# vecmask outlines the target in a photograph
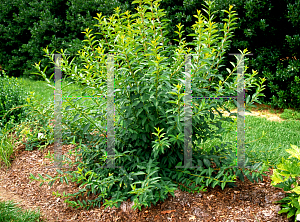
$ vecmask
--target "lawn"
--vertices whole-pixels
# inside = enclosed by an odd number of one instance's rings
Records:
[[[261,117],[245,115],[245,152],[251,157],[251,161],[258,162],[264,162],[274,167],[280,162],[282,157],[287,158],[290,156],[285,150],[291,148],[290,144],[300,146],[300,120],[288,120],[280,122],[272,121],[266,119]],[[224,142],[236,141],[237,134],[236,131],[233,131],[224,135]],[[203,146],[208,149],[216,144],[221,141],[218,139],[213,139],[215,140],[205,142]],[[226,122],[224,125],[233,129],[236,129],[236,123],[231,125]]]

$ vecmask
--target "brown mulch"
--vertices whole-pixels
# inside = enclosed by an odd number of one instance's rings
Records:
[[[14,200],[21,203],[18,205],[25,209],[40,209],[43,219],[50,221],[225,221],[292,221],[287,219],[286,214],[277,214],[281,208],[279,204],[271,203],[285,197],[284,190],[271,186],[271,181],[272,169],[268,172],[268,176],[263,176],[264,182],[252,183],[245,177],[245,182],[237,181],[235,189],[226,187],[223,191],[220,187],[208,188],[207,192],[203,192],[192,194],[178,190],[175,191],[175,197],[169,195],[168,199],[148,208],[142,208],[142,211],[134,211],[129,208],[133,205],[128,199],[118,210],[116,207],[104,209],[104,207],[86,210],[82,209],[73,209],[66,204],[61,198],[51,195],[54,191],[70,193],[74,193],[79,190],[78,186],[71,181],[68,185],[57,182],[50,188],[47,183],[39,187],[40,181],[31,181],[29,178],[30,172],[37,177],[39,173],[44,176],[48,174],[52,176],[56,175],[56,171],[46,166],[53,166],[45,156],[48,152],[53,153],[53,143],[43,150],[25,151],[24,145],[17,146],[14,159],[12,165],[9,169],[2,167],[0,170],[0,200]],[[67,156],[68,150],[73,149],[75,145],[64,145],[61,152]],[[74,161],[74,156],[70,158]],[[72,170],[76,170],[75,166]]]
[[[51,194],[55,191],[61,192],[73,193],[79,190],[75,183],[70,182],[68,185],[55,182],[51,189],[46,183],[39,187],[40,182],[33,180],[30,184],[29,174],[31,173],[37,177],[38,173],[44,176],[47,174],[53,176],[57,173],[52,169],[45,166],[51,166],[50,161],[44,157],[48,151],[53,154],[53,144],[42,151],[25,151],[23,144],[19,149],[11,166],[7,171],[3,166],[0,171],[0,200],[14,200],[22,203],[19,205],[25,209],[35,209],[40,208],[42,214],[42,218],[48,221],[290,221],[284,216],[276,214],[280,209],[280,205],[271,202],[282,199],[285,195],[282,189],[271,187],[270,172],[268,177],[263,176],[264,182],[252,183],[246,179],[245,182],[237,181],[237,187],[233,188],[225,188],[223,191],[219,186],[213,189],[209,188],[207,192],[202,192],[194,194],[177,190],[174,197],[170,195],[167,200],[147,209],[143,207],[141,212],[133,211],[128,207],[132,204],[128,201],[118,209],[116,207],[104,209],[103,205],[100,209],[72,209],[60,198]],[[69,149],[74,148],[74,145],[64,145],[62,154],[67,154]]]

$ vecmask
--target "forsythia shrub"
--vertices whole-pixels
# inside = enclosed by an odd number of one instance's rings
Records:
[[[64,102],[62,111],[63,123],[77,131],[76,140],[83,142],[75,154],[80,156],[81,160],[77,162],[78,170],[74,172],[69,171],[65,172],[58,170],[60,175],[45,179],[41,176],[43,182],[48,181],[51,186],[58,178],[62,182],[71,178],[79,184],[81,189],[75,194],[62,194],[69,199],[64,200],[75,207],[91,207],[103,205],[120,207],[121,202],[130,198],[134,203],[133,209],[149,206],[167,198],[169,192],[173,195],[178,186],[182,189],[191,192],[199,192],[207,186],[221,186],[223,190],[226,184],[233,184],[236,177],[243,178],[242,170],[251,181],[261,179],[261,174],[265,168],[258,163],[252,166],[246,164],[247,168],[238,170],[235,166],[235,154],[231,145],[222,144],[213,148],[210,153],[194,150],[192,164],[200,168],[175,168],[183,165],[184,155],[184,87],[186,54],[198,54],[191,57],[192,87],[194,97],[236,95],[237,81],[228,82],[214,69],[221,61],[228,45],[236,18],[231,5],[226,13],[230,14],[223,29],[224,37],[214,35],[216,26],[211,19],[211,2],[206,0],[208,18],[203,17],[199,11],[195,17],[199,20],[193,25],[194,37],[195,52],[191,50],[182,35],[182,26],[178,24],[179,47],[175,49],[168,46],[165,36],[166,21],[162,17],[166,14],[158,8],[160,0],[137,0],[132,2],[138,5],[136,14],[131,15],[128,11],[121,14],[119,8],[115,8],[115,14],[108,18],[98,14],[99,23],[97,27],[100,40],[96,40],[88,28],[85,33],[87,37],[86,45],[78,54],[85,68],[78,68],[78,64],[69,63],[62,50],[61,70],[76,82],[84,85],[92,97],[103,95],[107,95],[107,83],[106,53],[114,54],[115,104],[118,119],[115,124],[115,156],[107,153],[105,140],[100,135],[94,145],[87,147],[84,143],[92,140],[87,132],[96,128],[100,133],[105,134],[107,119],[96,110],[104,110],[106,100],[95,100],[95,106],[83,107],[76,103],[77,99]],[[214,114],[212,110],[222,106],[223,100],[214,101],[195,99],[192,106],[192,140],[200,144],[208,139],[217,137],[221,139],[223,130],[222,125],[224,121],[234,121],[229,117]],[[257,85],[254,70],[252,75],[245,73],[245,88],[257,86],[257,90],[247,105],[252,104],[261,95],[263,80]],[[106,166],[106,160],[114,158],[116,166],[123,168],[100,168]],[[97,195],[95,199],[82,200],[77,199],[82,195],[91,196],[91,194]],[[38,72],[49,82],[40,66],[36,64]],[[229,77],[237,70],[237,64],[232,71],[228,69]],[[31,179],[41,180],[37,178],[31,174]],[[45,52],[51,54],[46,47]],[[214,124],[218,129],[211,128]],[[53,56],[49,56],[53,63]],[[71,199],[76,197],[77,201]],[[211,77],[212,81],[207,80]]]

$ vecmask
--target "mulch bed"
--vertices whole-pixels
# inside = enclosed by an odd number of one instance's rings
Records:
[[[194,194],[177,190],[175,192],[175,197],[169,195],[167,200],[149,208],[142,208],[142,211],[134,211],[129,208],[133,205],[129,200],[123,203],[119,209],[115,208],[116,207],[104,209],[104,207],[86,210],[82,209],[73,209],[67,206],[61,198],[52,195],[53,191],[73,193],[79,190],[76,184],[71,182],[68,185],[55,182],[51,189],[46,183],[39,187],[40,182],[34,181],[30,183],[29,175],[31,173],[37,177],[38,173],[44,176],[47,174],[53,176],[57,173],[53,169],[45,168],[54,164],[44,157],[48,152],[53,153],[53,144],[42,151],[25,151],[24,145],[18,146],[12,165],[9,169],[0,168],[0,200],[14,200],[22,202],[18,205],[26,209],[35,209],[40,208],[43,219],[47,219],[47,221],[225,221],[293,221],[286,218],[286,214],[279,215],[278,212],[281,208],[279,204],[271,203],[285,197],[284,190],[271,186],[270,174],[272,176],[272,168],[267,177],[263,176],[264,182],[252,183],[245,177],[245,182],[237,181],[237,187],[231,188],[226,187],[223,191],[220,187],[208,188],[207,192],[202,192]],[[62,154],[67,154],[69,150],[74,148],[74,145],[64,145],[62,149]],[[74,156],[70,158],[74,161]]]

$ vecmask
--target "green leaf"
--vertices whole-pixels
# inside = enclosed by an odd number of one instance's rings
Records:
[[[279,183],[283,182],[283,178],[282,177],[276,168],[274,171],[273,169],[273,175],[271,176],[272,182],[272,184],[273,186]]]
[[[79,200],[77,200],[77,202],[82,208],[83,206],[83,205],[81,201]]]
[[[224,190],[224,188],[226,184],[226,182],[222,182],[221,185],[222,190]]]
[[[244,182],[244,176],[241,171],[241,170],[238,169],[236,172],[236,176],[243,182]]]
[[[73,110],[71,106],[67,106],[65,109],[65,111],[72,110]]]
[[[206,186],[210,186],[209,185],[212,181],[211,177],[210,179],[206,180]]]
[[[209,168],[211,164],[211,162],[207,159],[205,158],[204,157],[203,162],[205,165],[205,166]]]
[[[250,100],[250,95],[248,95],[246,100],[246,104],[248,104]]]
[[[261,165],[263,163],[259,162],[257,163],[255,163],[253,167],[253,170],[257,170]]]
[[[197,162],[198,162],[198,166],[203,167],[203,163],[202,160],[198,159]]]
[[[209,167],[208,170],[209,177],[211,177],[211,175],[214,170],[214,169]]]
[[[63,177],[67,185],[69,184],[68,181],[67,177],[65,176]]]
[[[140,171],[138,172],[131,174],[135,176],[147,174],[144,172]]]
[[[52,178],[50,175],[46,174],[46,175],[49,179],[53,179]]]
[[[288,212],[287,217],[288,218],[289,218],[293,216],[294,214],[295,216],[295,213],[296,209],[292,209]]]
[[[135,100],[133,104],[132,103],[132,107],[138,106],[137,105],[141,102],[139,100]]]
[[[249,182],[250,180],[253,184],[254,182],[250,174],[246,175],[246,176],[249,180]]]
[[[220,182],[216,180],[215,180],[212,185],[212,189],[213,188]]]
[[[182,162],[180,162],[175,166],[182,166]]]
[[[86,133],[91,124],[92,123],[87,123],[84,128],[83,131],[83,133]]]
[[[53,180],[51,181],[47,184],[51,187],[54,183],[56,181]]]
[[[143,110],[143,108],[140,108],[137,112],[137,118]]]
[[[76,122],[80,117],[80,114],[76,114],[73,119],[72,122]]]
[[[33,179],[37,180],[37,179],[31,172],[30,175]]]
[[[285,208],[281,209],[278,213],[278,214],[285,213],[289,212],[291,208]]]
[[[210,113],[210,117],[213,121],[214,119],[214,115],[212,111]]]
[[[64,174],[61,170],[57,169],[55,170],[60,174]]]
[[[244,173],[245,176],[249,175],[250,173],[249,169],[248,171],[247,169]]]
[[[292,149],[286,149],[286,153],[287,151],[290,155],[291,153],[291,157],[289,158],[293,157],[296,158],[300,160],[300,149],[296,146],[291,144]]]
[[[179,172],[178,176],[178,180],[179,179],[182,177],[183,173],[184,172]]]
[[[45,180],[44,179],[41,174],[38,174],[38,175],[41,180]]]

